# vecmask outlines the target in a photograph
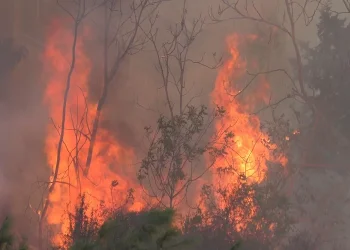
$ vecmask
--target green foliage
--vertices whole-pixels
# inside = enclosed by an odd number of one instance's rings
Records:
[[[105,222],[99,233],[99,244],[102,249],[136,249],[140,250],[145,249],[167,249],[169,244],[177,242],[176,237],[180,234],[178,230],[172,226],[174,215],[174,211],[169,209],[161,211],[159,210],[151,210],[146,212],[138,213],[119,214]]]
[[[147,175],[154,164],[157,164],[165,168],[167,165],[170,169],[170,176],[175,183],[185,179],[185,173],[182,167],[185,158],[189,162],[193,161],[198,154],[202,154],[206,149],[196,144],[195,136],[199,136],[203,129],[205,116],[207,115],[206,107],[202,106],[201,108],[197,109],[191,106],[188,109],[186,113],[177,115],[170,119],[162,115],[158,120],[157,125],[157,130],[156,135],[159,135],[151,143],[147,157],[143,160],[139,175],[139,179],[143,179]],[[178,153],[183,152],[183,156]],[[151,134],[148,129],[148,134]]]
[[[14,240],[14,236],[12,234],[11,230],[12,224],[12,220],[8,217],[6,217],[2,224],[0,231],[0,249],[7,249],[12,246]]]
[[[6,38],[8,39],[4,39],[0,40],[0,79],[1,79],[7,76],[15,67],[26,55],[27,51],[25,47],[20,47],[16,46],[13,40],[14,39]]]
[[[239,250],[241,246],[242,242],[240,241],[237,242],[232,246],[230,250]]]
[[[22,240],[19,245],[19,250],[29,250],[29,248],[25,240]]]
[[[348,128],[350,124],[350,116],[348,110],[350,103],[350,88],[349,81],[350,55],[350,26],[342,19],[331,11],[330,7],[327,7],[320,12],[320,20],[317,26],[317,31],[319,42],[316,47],[310,48],[304,45],[304,73],[305,79],[308,85],[316,93],[311,99],[318,110],[311,119],[311,129],[305,131],[305,135],[309,134],[314,136],[309,140],[313,142],[307,150],[310,154],[310,159],[315,163],[324,163],[334,160],[338,155],[342,149],[349,145],[350,139],[350,131]]]
[[[206,140],[207,133],[214,120],[224,115],[225,112],[223,108],[218,108],[213,116],[209,115],[206,106],[197,107],[193,106],[188,106],[185,112],[169,117],[161,115],[157,122],[157,127],[154,132],[150,127],[146,128],[147,137],[149,140],[149,146],[147,154],[143,160],[138,174],[138,178],[142,185],[146,186],[150,196],[157,197],[163,207],[168,207],[172,208],[178,205],[178,197],[183,197],[183,194],[191,183],[198,179],[201,173],[196,172],[198,163],[202,160],[205,153],[212,156],[213,160],[224,153],[225,145],[216,146],[214,140]]]
[[[99,229],[99,225],[96,216],[96,211],[92,211],[88,214],[89,207],[85,200],[84,194],[80,199],[79,205],[75,208],[75,212],[73,214],[69,214],[68,218],[70,223],[69,232],[67,235],[63,235],[64,244],[63,248],[82,249],[90,249],[94,245],[97,234]]]
[[[276,192],[276,186],[272,183],[266,183],[258,185],[249,184],[242,180],[236,187],[230,186],[217,189],[211,186],[204,186],[202,192],[201,207],[206,209],[198,210],[195,214],[187,217],[184,226],[183,230],[185,234],[194,235],[200,238],[200,244],[195,249],[232,249],[246,250],[261,249],[270,249],[274,247],[281,238],[285,236],[288,231],[290,223],[290,219],[287,214],[288,208],[288,202],[284,197]],[[246,226],[241,227],[242,223]]]
[[[96,220],[96,213],[87,217],[87,211],[88,207],[83,196],[79,205],[71,216],[72,226],[69,234],[65,236],[65,245],[60,248],[75,250],[108,250],[112,249],[133,250],[141,250],[176,249],[175,246],[186,246],[190,242],[184,237],[182,237],[180,232],[173,224],[175,214],[174,210],[169,209],[161,210],[152,210],[140,212],[125,212],[121,210],[115,211],[101,226],[97,227]]]
[[[303,73],[305,84],[311,89],[307,103],[303,112],[295,112],[296,117],[300,124],[300,130],[301,136],[296,138],[293,142],[294,150],[293,155],[297,164],[294,165],[296,179],[298,184],[293,197],[295,203],[294,212],[295,216],[307,218],[301,225],[306,227],[307,231],[292,237],[287,249],[317,249],[321,247],[325,249],[345,249],[345,246],[334,246],[335,242],[343,245],[342,241],[330,240],[345,237],[341,225],[344,216],[342,201],[343,194],[341,190],[334,197],[331,190],[333,176],[339,174],[339,178],[348,172],[347,166],[350,137],[350,118],[348,108],[350,104],[350,86],[349,82],[350,56],[350,27],[346,19],[332,11],[329,5],[320,11],[320,18],[317,27],[318,40],[316,46],[311,47],[307,44],[302,44],[303,54]],[[318,228],[323,224],[329,227],[326,234],[315,234],[313,228]],[[325,199],[327,199],[327,217],[320,213],[315,208],[322,206]],[[328,242],[321,242],[316,240],[327,236]],[[329,219],[334,223],[328,223]]]
[[[0,249],[3,250],[27,250],[28,248],[26,241],[22,239],[19,244],[17,244],[18,240],[13,234],[12,229],[13,220],[9,217],[6,217],[1,226],[0,231]]]

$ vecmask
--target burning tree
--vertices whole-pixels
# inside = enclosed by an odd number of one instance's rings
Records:
[[[102,110],[107,98],[109,87],[113,82],[123,61],[129,56],[141,50],[146,42],[147,29],[152,30],[153,26],[141,27],[145,20],[152,15],[162,1],[136,0],[131,2],[115,1],[103,1],[74,0],[70,1],[57,1],[58,5],[72,18],[68,21],[58,20],[53,22],[45,51],[45,57],[49,63],[45,65],[47,70],[50,74],[47,87],[45,102],[48,106],[53,124],[49,129],[46,144],[46,149],[49,163],[52,168],[52,176],[46,184],[48,191],[48,198],[44,198],[36,212],[39,217],[39,228],[40,242],[42,238],[43,226],[46,218],[51,225],[61,224],[61,234],[68,230],[67,220],[61,220],[69,202],[68,211],[82,193],[88,193],[92,207],[104,202],[115,205],[128,199],[136,186],[126,178],[117,178],[126,175],[136,175],[119,166],[124,165],[130,165],[134,155],[133,149],[121,147],[107,130],[99,127],[99,123],[102,118]],[[96,104],[90,101],[89,77],[93,67],[84,47],[84,38],[88,37],[91,30],[83,21],[102,8],[104,12],[103,53],[104,62],[103,67],[104,74],[101,90],[101,94]],[[132,210],[139,210],[143,205],[134,199],[134,203],[128,207]],[[73,32],[66,30],[73,21]],[[55,237],[55,241],[59,242],[59,237]],[[91,170],[90,165],[97,166]],[[70,61],[67,66],[67,57]]]
[[[284,7],[282,12],[283,16],[274,18],[274,20],[269,17],[264,16],[260,10],[256,6],[255,1],[250,2],[237,0],[239,1],[221,0],[222,4],[218,10],[216,15],[212,9],[211,14],[212,19],[216,22],[239,20],[247,20],[265,25],[272,28],[277,31],[286,34],[292,43],[295,52],[297,75],[297,82],[294,81],[285,69],[274,69],[264,73],[266,74],[280,72],[284,73],[291,81],[293,85],[293,92],[291,97],[295,98],[299,98],[310,105],[310,108],[314,109],[312,103],[308,101],[309,99],[305,84],[300,46],[297,41],[296,32],[296,24],[302,17],[305,25],[309,25],[313,21],[314,17],[322,3],[322,1],[311,1],[307,0],[302,4],[296,4],[289,0],[283,0]],[[228,14],[232,16],[226,17],[225,14]],[[310,12],[307,10],[309,9],[313,10]]]
[[[233,133],[233,137],[223,155],[219,156],[212,169],[212,183],[203,187],[200,210],[194,216],[189,218],[186,228],[190,232],[204,234],[204,246],[220,244],[224,248],[242,238],[252,244],[256,241],[268,248],[277,243],[280,236],[286,233],[288,225],[288,216],[283,212],[287,210],[288,204],[282,194],[284,176],[278,176],[281,172],[281,166],[285,167],[287,160],[275,144],[271,142],[268,133],[262,129],[259,117],[253,114],[253,110],[260,105],[269,102],[269,86],[263,74],[250,75],[245,73],[251,69],[257,70],[253,56],[251,61],[244,60],[243,51],[251,46],[253,41],[261,43],[257,36],[253,34],[243,35],[235,34],[227,39],[227,43],[230,56],[219,71],[214,89],[212,93],[213,102],[226,108],[225,116],[215,124],[216,131],[220,131],[222,127],[228,128]],[[194,224],[195,217],[201,219]],[[255,94],[250,94],[248,90],[253,90]]]
[[[163,0],[134,0],[130,2],[126,1],[112,0],[104,2],[104,35],[103,56],[104,60],[103,73],[103,84],[100,96],[96,108],[92,129],[84,174],[87,176],[89,171],[93,155],[93,152],[100,122],[102,110],[107,98],[109,89],[118,72],[123,61],[129,56],[141,51],[144,47],[147,41],[147,36],[153,32],[153,26],[156,19],[153,15]],[[151,20],[151,22],[145,24],[146,20]]]
[[[211,99],[214,108],[193,104],[194,97],[187,98],[189,88],[186,75],[188,65],[193,64],[215,69],[220,65],[216,62],[211,67],[202,59],[196,60],[191,58],[190,52],[196,38],[202,30],[204,23],[202,18],[196,19],[189,26],[185,0],[180,22],[170,30],[170,39],[160,43],[154,25],[157,18],[152,16],[162,1],[136,0],[131,2],[115,1],[92,2],[89,8],[87,0],[71,1],[76,8],[63,7],[74,20],[74,33],[62,30],[62,22],[56,22],[45,51],[45,57],[49,60],[47,66],[51,72],[46,99],[54,125],[49,131],[46,148],[49,162],[53,171],[53,176],[47,184],[49,192],[48,199],[44,200],[38,210],[41,233],[45,219],[51,224],[60,224],[59,231],[65,235],[70,230],[66,219],[62,222],[62,216],[69,201],[68,211],[72,210],[78,196],[86,192],[92,207],[97,207],[103,202],[113,206],[131,197],[133,202],[126,205],[127,211],[139,211],[145,208],[145,203],[142,199],[142,190],[128,176],[136,176],[134,169],[120,166],[130,166],[134,157],[134,149],[121,146],[105,128],[99,126],[110,87],[113,83],[123,61],[129,56],[142,50],[148,40],[156,53],[156,67],[161,77],[168,112],[161,115],[154,130],[146,128],[149,145],[148,152],[142,163],[138,176],[143,188],[151,199],[151,205],[172,208],[186,205],[189,190],[194,182],[203,183],[208,176],[207,194],[203,190],[203,198],[207,200],[197,206],[207,226],[222,227],[231,244],[239,237],[250,235],[260,230],[266,233],[261,236],[266,242],[267,233],[275,234],[280,225],[271,219],[275,213],[264,213],[269,207],[272,188],[266,184],[269,173],[268,161],[286,164],[286,158],[277,153],[276,146],[262,129],[258,116],[251,115],[255,102],[266,103],[270,101],[266,94],[269,87],[264,75],[277,71],[286,72],[282,70],[271,70],[248,75],[251,79],[246,81],[247,62],[243,60],[238,46],[242,43],[255,41],[257,35],[233,36],[228,40],[230,57],[220,70]],[[89,29],[82,21],[101,7],[104,13],[103,28],[103,80],[97,103],[90,101],[89,75],[94,67],[85,52],[83,38],[89,36]],[[247,88],[251,88],[256,80],[258,84],[254,88],[260,95],[242,97]],[[66,57],[71,58],[70,66],[65,63]],[[272,206],[276,214],[282,211]],[[197,196],[193,199],[198,203],[201,197]],[[278,219],[284,219],[282,214]]]
[[[269,102],[268,94],[269,86],[264,76],[267,73],[246,74],[249,67],[257,70],[255,61],[248,66],[240,52],[244,44],[251,44],[259,38],[254,34],[242,35],[235,34],[228,39],[230,57],[220,68],[215,87],[211,95],[213,104],[218,107],[217,111],[222,115],[208,124],[210,129],[203,129],[202,108],[189,107],[188,112],[182,108],[189,105],[183,105],[184,75],[186,62],[196,62],[187,58],[187,44],[192,45],[187,40],[181,43],[181,36],[173,30],[174,40],[164,44],[158,49],[155,37],[151,37],[154,45],[158,60],[158,69],[161,74],[169,111],[169,118],[162,116],[158,121],[157,130],[150,133],[150,148],[147,155],[142,164],[139,176],[142,181],[146,182],[149,196],[156,198],[161,206],[174,206],[173,200],[180,196],[179,202],[186,197],[187,186],[193,182],[192,161],[202,158],[207,155],[211,155],[200,163],[210,175],[209,185],[204,185],[202,200],[198,207],[199,211],[194,217],[190,216],[189,223],[185,229],[189,233],[196,232],[205,233],[210,231],[215,237],[222,233],[222,247],[227,247],[240,238],[263,233],[259,242],[271,240],[270,235],[286,232],[285,224],[287,217],[282,211],[286,204],[279,193],[282,177],[276,183],[268,182],[266,178],[269,174],[268,161],[286,165],[286,158],[277,151],[277,145],[271,143],[268,134],[262,131],[259,118],[255,115],[251,115],[256,104]],[[189,146],[197,132],[210,132],[214,130],[213,135],[204,148]],[[220,244],[208,234],[203,242],[207,242],[200,247],[216,246]],[[178,101],[174,103],[169,90],[173,83],[180,96]],[[253,96],[243,95],[250,87],[258,93]],[[272,213],[267,212],[271,200],[280,200],[274,204]],[[171,58],[180,66],[175,74]],[[178,26],[186,31],[186,22],[182,21]],[[193,221],[199,217],[200,222],[193,226]],[[192,42],[195,36],[185,36]],[[191,127],[196,128],[195,124],[199,128],[191,133]],[[280,212],[282,216],[276,217]]]
[[[64,90],[63,93],[62,108],[61,115],[59,119],[60,126],[57,126],[57,129],[59,137],[58,141],[56,154],[55,159],[53,165],[53,174],[51,179],[47,186],[48,188],[49,197],[44,200],[41,205],[38,209],[39,221],[39,243],[41,244],[43,240],[43,223],[45,222],[48,209],[54,193],[56,184],[59,180],[59,175],[61,170],[61,166],[62,148],[64,151],[65,141],[65,135],[66,131],[67,108],[72,81],[73,73],[77,65],[77,48],[79,46],[78,37],[78,32],[84,18],[86,18],[89,13],[98,7],[97,5],[93,4],[89,6],[86,0],[80,0],[76,2],[71,2],[77,7],[75,12],[71,12],[63,6],[62,7],[72,18],[74,22],[73,33],[72,35],[73,39],[71,47],[71,51],[70,56],[71,60],[66,79],[65,89],[61,83],[58,84],[62,86],[58,86],[60,90]],[[75,164],[76,173],[78,170],[78,163],[77,158],[72,158]],[[63,71],[67,70],[63,65]],[[72,185],[69,182],[65,185]],[[79,145],[79,140],[75,143]],[[77,146],[75,150],[80,150]],[[66,149],[69,151],[70,149]],[[65,183],[64,181],[61,183]]]
[[[278,20],[274,20],[262,13],[254,1],[238,1],[222,0],[222,4],[216,13],[212,12],[212,19],[218,22],[226,20],[246,20],[265,25],[285,34],[289,38],[295,53],[293,61],[295,68],[295,78],[284,69],[278,68],[264,73],[272,73],[279,71],[284,73],[292,84],[292,92],[275,103],[269,103],[267,107],[272,108],[273,118],[269,131],[276,143],[283,146],[292,145],[294,150],[288,152],[294,157],[289,166],[290,174],[297,184],[293,186],[291,200],[295,201],[292,211],[297,210],[303,219],[299,221],[303,226],[323,229],[317,232],[311,228],[312,233],[310,246],[320,247],[325,245],[334,247],[333,241],[328,238],[330,232],[324,229],[324,218],[330,219],[336,227],[341,227],[338,219],[339,211],[335,210],[330,215],[331,206],[334,202],[335,195],[330,195],[331,188],[323,183],[317,183],[321,177],[328,180],[338,175],[334,172],[341,171],[341,167],[334,166],[334,162],[339,160],[340,149],[335,144],[340,143],[343,148],[347,147],[346,131],[343,126],[347,124],[346,120],[347,114],[338,103],[343,103],[346,98],[339,93],[345,93],[344,76],[347,66],[347,38],[339,40],[339,33],[347,29],[342,20],[338,19],[339,12],[333,16],[334,11],[330,7],[328,1],[303,1],[303,3],[287,0],[283,0],[283,10]],[[326,7],[326,11],[321,11],[321,22],[318,26],[318,33],[321,43],[313,49],[307,48],[304,58],[302,54],[304,47],[298,40],[296,33],[297,21],[304,21],[306,26],[311,23],[321,6]],[[277,107],[287,99],[291,99],[295,105],[303,108],[298,110],[293,109],[298,130],[291,129],[289,122],[286,118],[285,112],[278,117],[275,116]],[[313,211],[317,206],[315,202],[327,203],[327,216],[308,212]],[[336,190],[343,190],[346,182],[340,181],[330,182],[337,183]],[[348,1],[343,1],[345,5],[345,11],[340,13],[348,13]],[[322,169],[326,174],[316,171],[309,171],[312,169]],[[320,197],[321,189],[326,191],[327,195]],[[342,196],[339,191],[335,197]],[[333,122],[336,116],[340,120]],[[334,158],[334,150],[338,152]],[[320,157],[322,151],[325,157]],[[321,237],[327,237],[327,239],[321,240]],[[305,64],[301,59],[305,59]],[[317,189],[312,191],[312,187]]]

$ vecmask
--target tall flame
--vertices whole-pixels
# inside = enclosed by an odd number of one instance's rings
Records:
[[[85,194],[91,208],[95,208],[102,203],[113,205],[123,202],[127,198],[128,190],[132,188],[137,192],[137,186],[135,181],[136,173],[132,165],[134,157],[133,149],[120,146],[106,129],[99,128],[98,134],[95,144],[95,149],[90,171],[87,177],[83,175],[89,144],[89,137],[97,104],[89,102],[89,89],[88,85],[92,64],[84,49],[83,38],[79,35],[76,46],[76,60],[71,80],[71,86],[67,103],[66,126],[62,151],[60,155],[61,161],[59,168],[58,177],[54,190],[49,195],[50,206],[47,215],[47,220],[49,224],[61,225],[60,233],[68,233],[68,220],[62,220],[66,212],[72,212],[81,194]],[[68,29],[61,22],[54,21],[51,28],[52,32],[48,36],[44,53],[45,69],[45,74],[48,78],[45,99],[52,121],[48,128],[46,140],[46,151],[48,163],[54,173],[57,154],[57,145],[59,140],[60,126],[62,115],[63,98],[72,56],[73,33]],[[136,200],[140,196],[135,194],[136,198],[129,209],[134,210],[140,210],[143,206],[140,200]],[[59,244],[59,238],[55,237],[54,242]],[[89,32],[82,32],[85,36]]]
[[[89,84],[92,63],[84,49],[83,36],[79,36],[76,45],[76,58],[67,105],[66,124],[63,147],[60,155],[61,161],[55,188],[49,195],[50,206],[47,213],[48,224],[60,225],[60,233],[67,234],[69,229],[69,221],[63,219],[67,211],[72,212],[81,194],[86,193],[91,208],[96,208],[103,202],[112,205],[125,201],[129,188],[135,191],[134,202],[129,206],[130,210],[139,211],[144,207],[140,190],[135,180],[137,171],[131,166],[135,157],[133,149],[121,146],[106,129],[100,128],[96,139],[94,153],[88,177],[83,174],[89,146],[89,137],[96,108],[96,104],[89,100]],[[267,102],[269,83],[262,77],[254,94],[238,101],[237,96],[241,94],[243,88],[239,86],[246,73],[247,62],[243,60],[238,48],[242,42],[254,40],[256,36],[243,36],[233,35],[228,40],[228,45],[231,57],[223,66],[219,72],[212,95],[212,101],[217,105],[224,107],[227,115],[215,126],[216,132],[220,131],[223,127],[230,128],[234,135],[234,144],[229,149],[225,158],[218,159],[213,169],[213,185],[218,188],[225,186],[234,188],[238,185],[240,176],[244,176],[249,183],[260,183],[265,179],[267,168],[266,161],[276,161],[266,144],[269,140],[268,135],[261,131],[259,117],[250,114],[257,102]],[[64,23],[54,21],[47,39],[44,56],[45,64],[45,74],[48,78],[45,98],[45,102],[48,106],[52,122],[48,128],[46,140],[46,151],[48,163],[54,173],[57,154],[57,145],[59,138],[63,99],[68,74],[72,57],[73,34],[70,30],[64,28]],[[220,176],[216,175],[216,170],[226,166],[232,166],[236,174]],[[286,164],[286,159],[283,157],[276,160]],[[53,242],[60,243],[60,238],[56,237]],[[251,197],[247,196],[248,203]]]
[[[266,178],[267,168],[267,161],[278,161],[284,165],[287,159],[283,156],[277,159],[271,153],[271,148],[277,147],[270,144],[268,135],[261,130],[261,125],[259,117],[251,114],[259,103],[267,103],[269,95],[269,84],[264,77],[257,78],[258,82],[252,83],[248,88],[245,80],[248,67],[253,67],[256,71],[257,65],[255,62],[246,62],[240,52],[239,47],[258,38],[254,35],[240,35],[234,34],[227,39],[227,43],[230,54],[230,58],[225,62],[218,74],[212,96],[212,102],[225,109],[225,115],[222,120],[218,121],[215,127],[217,132],[227,128],[233,133],[233,145],[229,145],[226,156],[218,159],[213,168],[213,184],[216,189],[228,189],[234,192],[238,189],[242,179],[248,183],[261,183]],[[249,214],[244,217],[253,217],[256,210],[253,203],[251,196],[247,195],[245,203],[249,203]],[[227,205],[219,196],[217,202],[222,209]],[[229,174],[218,175],[217,172],[223,169],[228,170]],[[249,95],[242,96],[244,91],[249,91]],[[240,224],[237,229],[244,228],[245,225]],[[236,215],[246,211],[236,211]],[[248,89],[255,88],[253,93]],[[218,143],[224,143],[222,140]]]

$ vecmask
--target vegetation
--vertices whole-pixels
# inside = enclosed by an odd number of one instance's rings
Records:
[[[347,189],[346,184],[348,170],[347,166],[349,145],[349,114],[348,110],[349,102],[349,43],[350,39],[349,34],[350,25],[339,14],[332,11],[331,6],[327,6],[320,11],[320,19],[317,27],[318,45],[311,47],[307,44],[303,44],[302,48],[304,61],[303,66],[303,73],[307,85],[310,89],[309,101],[300,112],[295,112],[299,122],[300,136],[296,136],[292,139],[294,147],[293,154],[295,158],[294,164],[303,167],[298,170],[299,185],[295,197],[298,208],[298,214],[307,218],[306,226],[312,233],[304,234],[303,241],[299,238],[295,240],[301,245],[309,245],[309,248],[317,249],[324,247],[339,249],[346,249],[346,234],[343,229],[348,227],[344,220],[347,216],[341,208],[346,206]],[[323,207],[322,212],[315,212],[311,207]],[[327,232],[316,228],[328,227]],[[342,180],[335,183],[334,178]],[[327,216],[322,215],[327,211]],[[320,183],[315,182],[317,179]]]
[[[137,250],[148,249],[173,249],[177,246],[182,246],[188,243],[186,239],[179,237],[180,233],[178,229],[173,226],[175,214],[174,210],[169,209],[163,210],[158,210],[154,209],[137,213],[135,212],[116,211],[106,218],[102,225],[98,225],[97,220],[93,213],[88,216],[87,214],[88,206],[82,196],[80,205],[73,216],[70,232],[64,236],[65,242],[63,248],[75,250],[88,249],[133,249]]]
[[[309,159],[316,163],[327,164],[327,163],[334,162],[335,158],[346,152],[349,145],[350,136],[348,126],[350,123],[350,118],[348,110],[349,98],[348,94],[350,89],[348,82],[348,71],[350,64],[349,44],[350,40],[350,36],[346,35],[350,32],[350,26],[346,23],[346,19],[342,19],[331,11],[330,7],[326,7],[320,14],[320,20],[318,24],[318,36],[319,42],[317,46],[311,48],[308,46],[304,46],[304,57],[305,61],[304,68],[305,75],[308,85],[313,91],[312,99],[317,109],[318,113],[316,112],[304,122],[304,126],[311,127],[312,136],[308,150],[309,155]]]
[[[11,83],[10,78],[11,74],[22,60],[26,57],[28,51],[24,46],[20,46],[16,45],[14,40],[11,38],[7,38],[3,39],[0,39],[0,100],[5,99],[8,93]]]
[[[25,57],[27,53],[27,49],[25,47],[16,45],[13,39],[9,38],[5,38],[7,39],[0,39],[0,80],[2,80],[9,75],[23,58]]]
[[[12,220],[10,217],[6,217],[2,223],[0,230],[0,249],[3,250],[26,250],[29,248],[28,247],[25,240],[16,238],[12,231]]]
[[[225,108],[217,107],[211,114],[205,105],[197,106],[184,101],[186,87],[185,76],[186,63],[195,61],[188,58],[187,52],[204,25],[201,19],[194,21],[192,31],[186,27],[185,3],[181,22],[170,33],[174,37],[157,47],[156,33],[152,30],[156,20],[150,19],[150,31],[141,30],[141,24],[147,19],[143,17],[143,11],[153,12],[161,1],[150,2],[143,0],[141,5],[132,7],[140,12],[136,20],[128,17],[127,21],[135,25],[125,49],[115,56],[113,66],[104,65],[105,71],[103,93],[99,98],[97,110],[84,173],[88,174],[100,117],[110,84],[127,55],[139,52],[149,40],[158,57],[157,68],[160,73],[166,99],[168,112],[159,116],[154,129],[146,127],[146,136],[149,141],[147,152],[141,163],[137,176],[141,186],[150,200],[156,201],[142,211],[132,213],[124,207],[95,210],[91,209],[83,194],[80,198],[74,213],[69,214],[69,232],[62,236],[62,245],[51,247],[55,249],[88,250],[187,250],[218,250],[297,249],[303,250],[318,249],[324,244],[315,232],[295,231],[296,214],[305,216],[311,221],[320,220],[323,214],[314,215],[304,207],[317,203],[314,193],[305,189],[288,199],[284,185],[289,177],[281,174],[282,168],[269,162],[266,180],[261,183],[250,183],[245,176],[235,173],[236,184],[225,188],[219,188],[212,185],[202,185],[200,201],[186,214],[177,215],[177,208],[187,203],[187,193],[193,183],[205,175],[220,157],[224,158],[227,154],[226,150],[237,137],[228,128],[220,136],[222,143],[218,146],[219,135],[212,136],[212,140],[207,138],[214,122],[225,116]],[[299,125],[298,133],[304,138],[297,137],[283,114],[277,118],[274,112],[280,102],[271,105],[274,121],[264,124],[272,142],[278,145],[278,151],[297,157],[291,161],[289,168],[310,163],[319,166],[330,166],[338,162],[344,163],[348,154],[350,135],[348,127],[350,120],[348,108],[350,86],[348,74],[350,67],[350,26],[327,6],[320,13],[320,21],[317,27],[319,42],[314,48],[296,43],[292,4],[285,0],[291,30],[272,23],[259,13],[258,18],[241,11],[239,4],[229,6],[221,12],[231,9],[239,18],[269,25],[291,37],[296,55],[297,80],[289,76],[285,70],[270,70],[270,65],[264,66],[256,75],[284,72],[294,84],[294,92],[282,100],[293,98],[298,101],[303,100],[303,111],[294,111]],[[0,80],[8,76],[23,57],[24,48],[15,48],[11,40],[0,41]],[[26,241],[12,232],[12,219],[6,216],[0,229],[0,250],[28,249]],[[107,43],[112,11],[118,1],[110,1],[111,6],[105,6],[105,56],[106,62],[109,54]],[[344,215],[335,201],[337,208],[327,211],[338,224]],[[47,209],[50,205],[46,198],[43,214],[40,218],[40,233],[44,230]],[[65,112],[62,119],[60,147],[64,147]],[[58,152],[57,157],[56,176],[50,185],[50,193],[56,184],[60,157]],[[172,83],[179,95],[171,99],[167,89]],[[80,22],[86,15],[79,12],[75,22],[76,37]],[[66,97],[69,91],[70,77],[68,75]],[[209,158],[209,163],[203,170],[202,163]],[[143,36],[137,43],[135,38],[140,32]],[[224,171],[218,171],[218,175],[231,174]],[[72,59],[76,55],[73,44]],[[71,75],[75,66],[72,61]],[[307,94],[308,88],[312,90],[312,94]],[[303,173],[299,168],[293,172]],[[222,21],[218,15],[215,21]],[[334,168],[345,172],[344,168]],[[223,165],[222,170],[229,168]],[[265,50],[258,47],[257,51]],[[119,36],[124,37],[123,31]]]
[[[204,221],[208,219],[208,215],[197,213],[185,218],[178,217],[174,209],[154,209],[138,212],[127,212],[121,208],[114,211],[108,215],[102,224],[97,223],[98,219],[97,213],[89,213],[89,207],[83,195],[74,214],[71,215],[71,224],[69,233],[61,236],[64,241],[63,245],[54,247],[57,249],[88,250],[118,249],[129,250],[159,250],[171,249],[178,250],[182,249],[186,250],[201,249],[233,249],[237,250],[260,249],[270,249],[271,245],[266,242],[264,243],[251,236],[241,237],[238,232],[234,232],[230,226],[226,223],[226,227],[223,227],[223,217],[218,217],[214,223],[205,224]]]

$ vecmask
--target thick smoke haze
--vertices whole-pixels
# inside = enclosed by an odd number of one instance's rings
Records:
[[[50,171],[46,163],[45,148],[46,127],[51,121],[42,98],[46,83],[42,70],[43,60],[42,54],[44,49],[46,32],[51,19],[70,18],[52,1],[17,1],[13,7],[8,1],[0,1],[0,28],[2,37],[14,36],[17,43],[27,47],[28,55],[13,71],[11,76],[0,80],[1,86],[7,95],[1,95],[0,106],[0,212],[1,218],[10,212],[20,222],[16,224],[19,232],[35,238],[37,233],[32,229],[39,219],[35,210],[41,201],[43,186],[49,177]],[[109,128],[119,143],[135,149],[137,155],[136,166],[144,155],[146,148],[144,141],[144,127],[149,125],[154,126],[159,114],[169,112],[165,104],[165,99],[160,76],[155,69],[156,58],[152,47],[148,44],[143,51],[126,59],[123,63],[111,86],[105,108],[101,127]],[[206,24],[194,43],[190,55],[194,60],[203,57],[206,65],[215,65],[214,54],[218,58],[227,56],[225,40],[227,36],[236,32],[253,33],[260,29],[264,31],[264,26],[250,21],[230,21],[214,24],[209,15],[210,11],[216,14],[220,0],[187,0],[187,25],[200,16],[206,19]],[[87,52],[93,64],[93,68],[89,84],[98,96],[102,73],[103,63],[101,51],[103,46],[101,25],[103,18],[103,10],[98,10],[84,22],[91,27],[89,37],[86,41]],[[189,65],[186,74],[186,82],[191,88],[188,97],[199,96],[193,100],[193,104],[210,105],[210,96],[218,70],[196,65]],[[169,37],[168,28],[181,22],[182,0],[164,2],[159,9],[159,18],[156,25],[159,30],[159,42],[165,42]],[[291,69],[289,58],[294,57],[293,47],[286,35],[282,33],[278,39],[278,45],[267,45],[271,52],[265,62],[270,69],[281,68]],[[283,12],[279,11],[283,6],[285,0],[260,0],[255,3],[266,16],[280,20],[283,16]],[[270,77],[272,100],[277,100],[285,95],[292,88],[282,73]],[[302,20],[296,25],[298,41],[307,41],[313,44],[317,42],[316,31],[317,15],[312,23],[306,27]],[[292,122],[296,123],[289,108],[292,103],[287,103],[279,108],[278,112],[285,112],[291,116]],[[271,115],[267,110],[260,115],[262,120],[269,120]],[[342,0],[332,0],[335,9],[341,8]],[[176,91],[173,89],[172,98],[176,98]],[[92,94],[89,98],[94,100],[98,98]],[[297,1],[303,4],[303,0]]]

